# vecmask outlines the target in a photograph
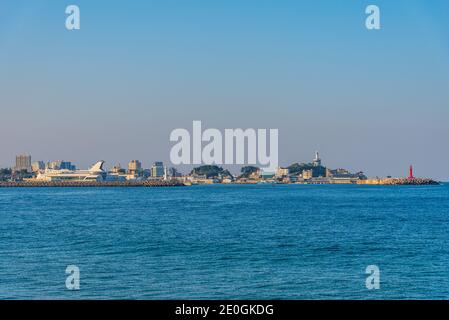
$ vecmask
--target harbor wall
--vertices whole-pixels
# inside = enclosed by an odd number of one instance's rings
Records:
[[[96,181],[38,181],[40,180],[33,181],[27,180],[29,181],[14,181],[0,182],[0,188],[3,187],[165,187],[184,186],[184,184],[180,182],[176,181],[156,181],[152,180],[138,181],[102,181],[104,182]]]

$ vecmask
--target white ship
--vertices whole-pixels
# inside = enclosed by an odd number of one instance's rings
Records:
[[[71,170],[63,169],[59,170],[47,169],[43,172],[38,174],[35,180],[50,181],[102,181],[106,180],[107,172],[103,168],[104,161],[99,161],[96,163],[87,170]]]

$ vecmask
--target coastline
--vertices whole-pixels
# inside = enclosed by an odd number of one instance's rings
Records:
[[[26,181],[0,182],[0,188],[30,187],[40,188],[41,187],[173,187],[184,186],[184,184],[180,182],[176,181],[162,181],[147,180],[143,181],[76,181]]]
[[[354,183],[315,183],[311,182],[303,183],[264,182],[249,181],[245,182],[221,183],[188,183],[176,180],[168,180],[170,181],[158,180],[128,181],[29,181],[0,181],[0,188],[15,188],[28,187],[37,188],[56,187],[60,188],[69,187],[174,187],[198,185],[251,185],[270,184],[293,185],[347,185],[364,186],[368,185],[387,186],[391,186],[395,185],[400,186],[416,186],[441,185],[441,183],[431,179],[417,178],[413,179],[401,178],[377,178],[373,179],[361,180]]]

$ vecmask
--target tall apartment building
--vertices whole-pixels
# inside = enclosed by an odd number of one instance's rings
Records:
[[[133,160],[129,162],[128,167],[128,173],[132,175],[140,175],[142,171],[142,166],[140,161],[138,160]]]
[[[17,155],[16,158],[16,163],[14,169],[15,171],[19,171],[26,170],[27,172],[31,172],[31,156],[29,155]]]
[[[162,162],[154,162],[153,166],[151,168],[151,177],[159,178],[164,176],[165,171],[164,166]]]

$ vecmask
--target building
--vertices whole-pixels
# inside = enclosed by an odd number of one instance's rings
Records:
[[[255,171],[250,174],[248,178],[253,180],[257,180],[261,177],[262,171],[259,169]]]
[[[343,177],[347,177],[351,176],[351,174],[348,170],[341,168],[337,168],[339,169],[331,170],[330,171],[329,176],[343,178]]]
[[[60,164],[60,169],[63,170],[69,170],[74,171],[76,170],[76,166],[71,163],[72,162],[66,161],[61,161]]]
[[[164,176],[165,171],[164,166],[162,162],[154,162],[152,167],[151,168],[151,177],[155,178],[159,178]]]
[[[304,170],[302,173],[302,178],[305,180],[311,179],[313,176],[313,170]]]
[[[270,180],[274,178],[275,177],[275,173],[269,172],[261,172],[260,176],[261,180]]]
[[[87,170],[79,170],[57,169],[52,169],[46,168],[45,171],[39,173],[36,178],[37,180],[48,181],[102,181],[106,180],[107,172],[103,170],[104,161],[98,161]]]
[[[134,175],[138,176],[141,174],[142,168],[141,162],[138,160],[133,160],[129,162],[128,167],[128,172],[130,175]]]
[[[287,168],[279,167],[276,172],[275,176],[279,178],[285,177],[289,175],[289,169]]]
[[[46,166],[47,169],[52,170],[67,170],[74,171],[76,170],[76,166],[74,165],[69,161],[59,160],[55,160],[57,161],[48,162]]]
[[[129,175],[127,174],[125,169],[120,166],[122,165],[119,164],[112,167],[106,178],[107,181],[117,181],[136,180],[137,176],[133,174]]]
[[[30,172],[32,171],[31,162],[31,156],[29,155],[17,155],[16,158],[16,163],[14,169],[14,171],[23,171]]]
[[[36,173],[37,172],[45,170],[45,163],[42,161],[36,161],[38,162],[33,162],[31,166],[32,172]]]
[[[116,165],[112,167],[111,172],[111,173],[116,174],[125,174],[126,172],[126,170],[121,167],[120,164],[118,165]]]
[[[333,178],[335,180],[340,179],[366,179],[366,177],[363,172],[351,173],[349,170],[341,168],[337,168],[339,169],[332,170],[328,170],[326,176],[329,177]]]
[[[106,179],[108,181],[125,181],[129,179],[133,180],[133,179],[137,178],[133,175],[129,176],[126,174],[126,170],[120,166],[120,164],[113,166],[109,173],[107,174]]]
[[[168,175],[171,177],[181,177],[182,175],[176,168],[172,167],[168,169]]]

